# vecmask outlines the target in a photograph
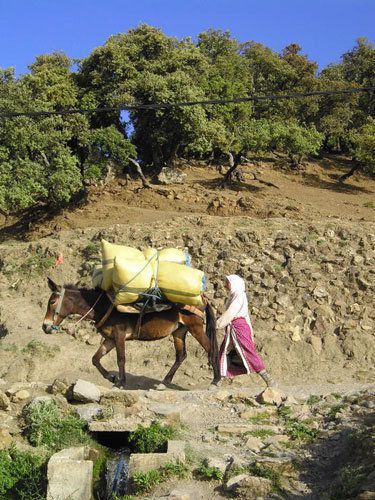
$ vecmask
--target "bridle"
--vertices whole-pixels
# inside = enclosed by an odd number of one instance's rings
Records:
[[[60,291],[53,292],[59,297],[57,305],[55,310],[53,314],[53,322],[50,328],[55,331],[59,331],[61,327],[61,324],[56,325],[55,323],[59,316],[63,320],[67,316],[61,317],[60,313],[62,306],[66,290],[63,286]],[[73,328],[74,328],[91,313],[103,295],[103,291],[96,300],[92,307],[75,323],[74,322]],[[76,291],[75,289],[70,291]]]

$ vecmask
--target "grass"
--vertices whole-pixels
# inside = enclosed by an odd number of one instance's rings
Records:
[[[249,420],[251,423],[258,424],[265,424],[269,422],[271,418],[271,415],[267,412],[262,412],[249,418]]]
[[[307,400],[307,404],[310,406],[314,405],[320,402],[321,401],[321,397],[316,395],[310,395],[308,399]]]
[[[17,351],[17,347],[16,344],[12,343],[6,343],[0,342],[0,350],[7,352],[13,352]]]
[[[336,405],[333,405],[335,406],[331,407],[327,415],[327,416],[330,421],[337,421],[338,419],[338,413],[343,409],[344,405],[340,404]]]
[[[213,480],[217,480],[222,481],[222,480],[224,476],[222,471],[217,467],[209,467],[203,464],[202,464],[194,471],[196,476],[196,477],[202,480],[206,480],[210,481]]]
[[[277,412],[278,416],[284,419],[289,419],[291,415],[291,407],[287,406],[282,406],[278,408]]]
[[[46,474],[46,467],[48,455],[39,453],[33,453],[29,451],[21,451],[13,446],[6,450],[0,450],[0,498],[7,500],[19,499],[20,500],[43,500],[46,496],[47,483]]]
[[[310,427],[305,423],[300,422],[296,419],[291,419],[286,422],[286,433],[293,441],[297,441],[301,442],[310,443],[316,440],[319,435],[319,431]]]
[[[275,492],[282,493],[283,489],[281,485],[281,478],[282,476],[280,472],[276,471],[270,467],[260,464],[252,464],[247,468],[251,475],[260,477],[268,479],[272,482],[272,487]]]
[[[340,470],[338,481],[334,487],[334,492],[330,496],[330,500],[337,500],[350,499],[356,497],[361,490],[361,484],[366,477],[362,467],[348,466]]]
[[[368,201],[370,202],[365,202],[363,205],[364,207],[369,208],[375,209],[375,203],[372,201]]]
[[[129,434],[129,442],[134,452],[141,453],[146,453],[161,452],[167,443],[168,439],[171,439],[177,435],[177,431],[174,427],[167,425],[163,426],[157,421],[152,423],[149,427],[145,427],[140,424],[135,431]]]
[[[189,474],[189,470],[187,466],[179,461],[175,463],[168,463],[164,466],[158,469],[153,469],[147,472],[141,472],[135,473],[132,479],[132,485],[136,494],[142,494],[151,491],[154,487],[172,477],[175,477],[179,479],[185,479]]]
[[[48,449],[54,451],[58,451],[66,447],[75,446],[82,444],[91,444],[92,440],[86,430],[88,424],[75,414],[71,413],[62,416],[54,401],[42,401],[33,405],[25,410],[24,417],[26,425],[25,433],[29,442],[33,446],[43,446]]]
[[[49,346],[45,343],[41,341],[36,340],[32,340],[22,348],[21,352],[33,356],[40,356],[45,358],[54,357],[56,353],[60,351],[60,347],[56,345],[52,346]]]
[[[259,429],[257,430],[248,431],[243,435],[248,436],[250,436],[257,437],[261,439],[264,439],[268,437],[272,436],[276,434],[275,431],[266,429]]]
[[[13,261],[8,263],[4,266],[3,273],[7,276],[11,276],[15,274],[28,278],[31,276],[40,275],[53,266],[55,261],[55,257],[43,252],[42,247],[37,247],[34,253],[31,254],[25,259],[21,262],[17,262]]]
[[[82,254],[86,261],[87,260],[91,260],[95,259],[96,260],[100,260],[100,256],[101,246],[100,242],[91,242],[82,250]]]

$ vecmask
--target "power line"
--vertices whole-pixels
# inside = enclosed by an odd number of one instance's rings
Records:
[[[351,94],[361,92],[368,92],[375,91],[375,87],[363,87],[359,88],[319,91],[314,91],[299,93],[297,92],[285,94],[276,94],[261,96],[254,95],[250,96],[228,99],[218,99],[169,103],[160,103],[144,104],[140,103],[130,104],[122,104],[118,106],[110,107],[105,107],[86,109],[78,108],[62,110],[46,111],[11,112],[12,111],[0,112],[0,118],[11,118],[24,116],[29,117],[81,114],[86,114],[116,111],[148,110],[167,109],[177,107],[185,107],[199,105],[221,105],[270,100],[274,101],[282,99],[292,99],[306,97],[345,94]]]

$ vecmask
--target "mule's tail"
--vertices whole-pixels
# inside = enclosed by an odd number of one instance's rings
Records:
[[[210,341],[209,361],[212,367],[214,372],[214,376],[213,383],[219,382],[220,378],[219,356],[218,347],[217,337],[216,320],[214,311],[212,307],[209,303],[205,297],[206,328],[206,334]]]

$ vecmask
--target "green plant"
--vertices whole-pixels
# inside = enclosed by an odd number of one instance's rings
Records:
[[[0,350],[2,350],[8,352],[14,352],[18,349],[17,348],[16,344],[12,343],[6,343],[0,342]]]
[[[280,417],[286,419],[290,418],[291,414],[291,407],[287,406],[282,406],[278,408],[277,412]]]
[[[149,453],[161,451],[169,439],[175,437],[176,433],[176,429],[168,425],[163,426],[157,421],[152,423],[149,427],[146,427],[139,425],[136,430],[129,435],[129,441],[134,451],[141,453]]]
[[[342,404],[338,404],[331,407],[327,415],[328,419],[332,421],[334,421],[338,419],[338,413],[343,409],[343,405]]]
[[[189,469],[184,463],[180,462],[175,462],[177,463],[168,463],[161,468],[160,470],[164,478],[171,477],[176,477],[179,479],[184,479],[188,477],[189,473]]]
[[[82,253],[83,257],[87,260],[98,259],[99,261],[100,257],[100,250],[101,246],[99,242],[90,242],[82,251]]]
[[[371,201],[367,202],[362,205],[367,208],[375,209],[375,203]]]
[[[334,487],[334,490],[330,497],[331,500],[340,500],[354,498],[361,490],[360,486],[366,476],[362,467],[348,466],[341,469],[339,475],[338,480]]]
[[[135,473],[132,479],[134,487],[136,493],[144,493],[150,491],[154,487],[162,482],[163,478],[161,473],[157,470],[153,469],[147,472],[141,472]]]
[[[271,468],[261,464],[255,463],[257,464],[252,464],[247,468],[252,475],[268,479],[272,481],[273,489],[278,492],[282,492],[281,481],[281,473]]]
[[[0,498],[8,500],[16,499],[25,500],[42,500],[46,494],[46,470],[47,454],[42,454],[32,453],[28,451],[21,451],[13,446],[10,449],[0,450]]]
[[[195,471],[196,476],[200,479],[207,480],[217,480],[222,481],[223,477],[223,472],[217,467],[209,467],[203,464],[201,464]]]
[[[67,447],[82,444],[89,444],[91,439],[86,431],[87,423],[76,415],[71,413],[63,416],[62,417],[54,401],[42,401],[27,408],[24,415],[26,426],[26,435],[31,445],[36,446],[44,446],[51,450],[57,451]]]
[[[299,422],[297,419],[289,419],[286,424],[286,433],[293,441],[311,442],[315,440],[319,435],[319,430],[310,428],[306,423]]]
[[[258,424],[264,424],[268,423],[271,418],[271,415],[267,412],[262,412],[248,418],[251,423]]]
[[[54,357],[56,353],[60,351],[59,345],[49,346],[44,342],[36,340],[32,340],[22,348],[21,352],[25,354],[30,354],[28,355],[34,356],[38,355],[46,358],[49,357]]]
[[[320,402],[321,398],[320,396],[314,395],[310,395],[308,399],[307,400],[307,404],[310,406],[314,405]]]

